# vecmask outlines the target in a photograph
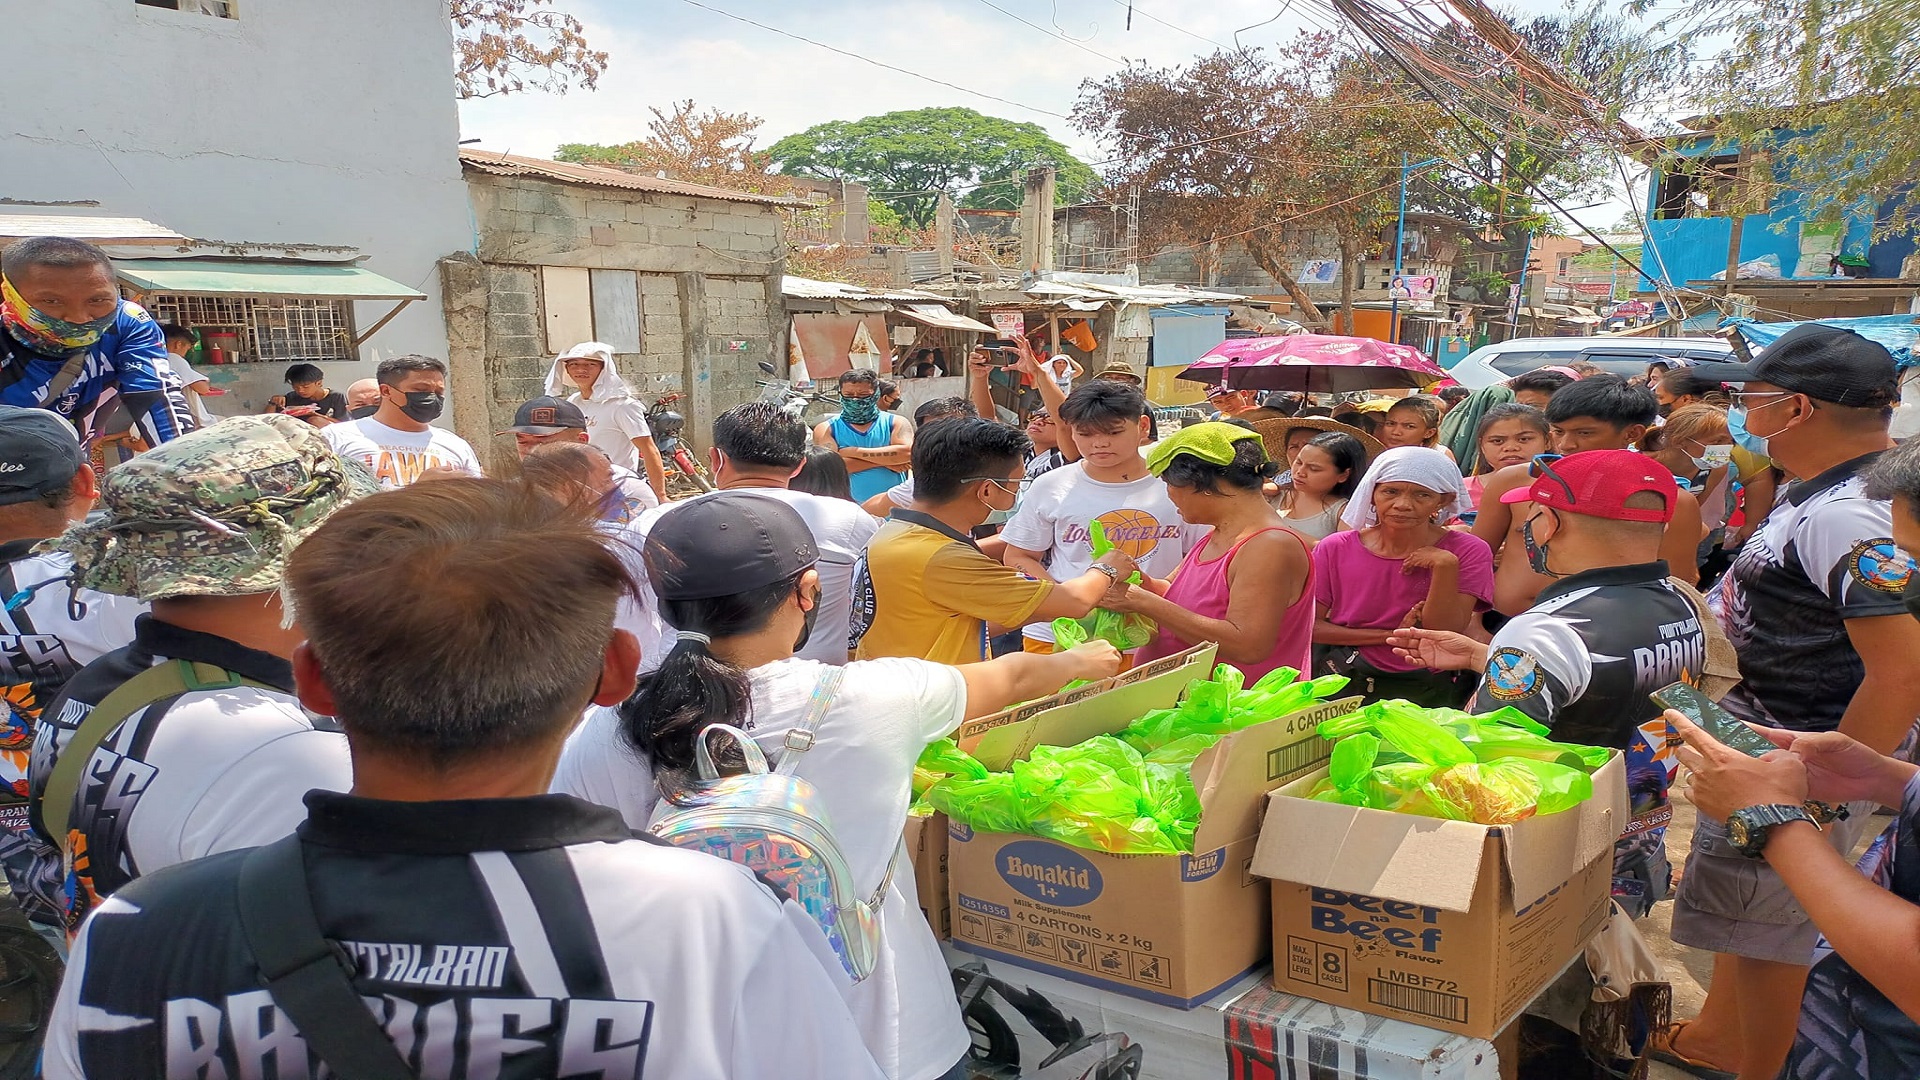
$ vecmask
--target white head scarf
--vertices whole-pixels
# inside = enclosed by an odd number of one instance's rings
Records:
[[[1459,468],[1445,453],[1431,448],[1410,446],[1389,449],[1375,458],[1344,510],[1342,520],[1349,528],[1358,529],[1378,524],[1373,502],[1374,491],[1381,483],[1398,482],[1412,483],[1447,496],[1449,500],[1442,506],[1440,520],[1446,521],[1472,504]]]
[[[558,397],[573,397],[578,400],[578,387],[565,375],[565,360],[579,358],[596,360],[603,364],[592,387],[592,400],[597,402],[631,396],[630,389],[616,370],[614,349],[610,345],[599,342],[584,342],[575,345],[560,354],[551,365],[547,379],[547,394]]]

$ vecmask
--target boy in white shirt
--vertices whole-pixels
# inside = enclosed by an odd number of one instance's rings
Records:
[[[644,473],[660,501],[666,500],[664,463],[647,422],[645,405],[634,396],[615,368],[613,347],[601,342],[583,342],[568,349],[556,359],[548,375],[547,394],[558,397],[572,391],[568,399],[586,417],[588,441],[603,452],[616,465],[634,473]]]
[[[384,490],[410,485],[430,471],[443,470],[481,476],[484,470],[469,443],[450,431],[433,427],[430,422],[439,417],[444,409],[447,368],[443,361],[415,353],[382,360],[376,374],[380,395],[379,408],[372,416],[320,428],[321,434],[340,456],[358,459],[373,473]]]
[[[1069,429],[1082,457],[1078,462],[1055,469],[1030,482],[1018,509],[1001,534],[1007,545],[1002,562],[1037,579],[1063,581],[1085,574],[1094,563],[1090,525],[1098,520],[1111,543],[1134,560],[1143,574],[1165,579],[1180,565],[1191,546],[1203,539],[1208,530],[1183,523],[1163,484],[1148,472],[1140,450],[1149,442],[1148,406],[1141,389],[1114,381],[1094,380],[1071,393],[1058,409],[1058,420]],[[1034,623],[1023,629],[1023,645],[1028,652],[1053,652],[1052,626]]]

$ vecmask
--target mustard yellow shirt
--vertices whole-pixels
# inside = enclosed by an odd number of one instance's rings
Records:
[[[1053,582],[1035,581],[989,558],[970,543],[933,528],[896,517],[887,521],[868,544],[866,561],[868,588],[856,586],[854,620],[865,625],[854,658],[913,657],[950,665],[977,663],[987,659],[986,623],[1013,628],[1028,622],[1054,588]]]

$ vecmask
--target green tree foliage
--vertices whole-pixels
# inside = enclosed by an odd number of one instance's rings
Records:
[[[867,184],[875,197],[890,204],[909,225],[922,228],[932,221],[939,193],[962,196],[967,206],[1012,208],[1020,206],[1023,178],[1031,168],[1050,165],[1058,169],[1057,196],[1062,203],[1079,201],[1097,180],[1093,172],[1036,124],[1011,122],[957,106],[896,112],[856,120],[825,122],[775,142],[767,153],[780,172]]]
[[[1676,42],[1662,54],[1669,64],[1687,66],[1696,107],[1709,115],[1697,126],[1715,132],[1727,147],[1742,147],[1771,161],[1771,168],[1748,170],[1754,200],[1763,202],[1781,189],[1804,193],[1807,217],[1832,219],[1850,210],[1873,210],[1914,181],[1914,162],[1920,159],[1920,5],[1911,0],[1692,0],[1657,28]],[[1876,236],[1920,234],[1920,207],[1911,198],[1900,201],[1877,221]],[[1637,10],[1650,11],[1655,5],[1639,0]]]

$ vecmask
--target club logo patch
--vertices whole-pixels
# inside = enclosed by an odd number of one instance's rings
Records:
[[[1513,648],[1502,648],[1490,656],[1485,684],[1496,699],[1511,700],[1526,697],[1536,692],[1539,686],[1541,675],[1537,660],[1526,652]]]
[[[1848,566],[1851,576],[1860,583],[1883,592],[1898,594],[1905,589],[1915,570],[1915,562],[1888,537],[1858,541],[1851,550]]]

